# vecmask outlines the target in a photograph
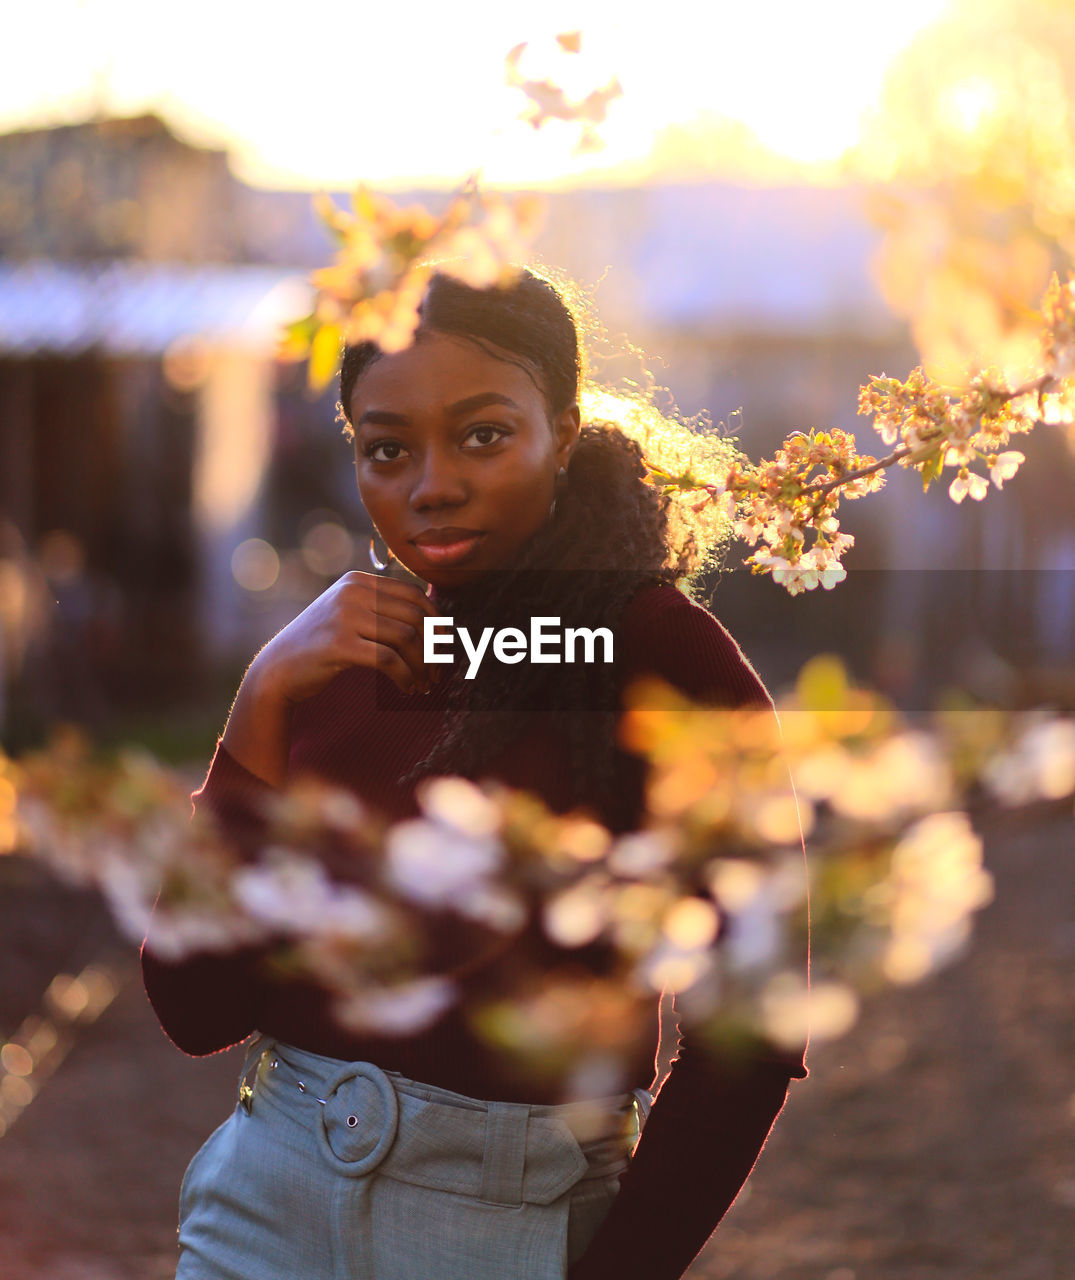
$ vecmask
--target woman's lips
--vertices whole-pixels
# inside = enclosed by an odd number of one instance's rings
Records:
[[[414,544],[425,559],[434,565],[452,565],[466,560],[476,548],[484,536],[484,532],[447,543],[418,543]]]

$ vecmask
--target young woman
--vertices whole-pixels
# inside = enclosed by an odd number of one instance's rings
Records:
[[[526,271],[511,287],[477,290],[438,272],[429,284],[414,345],[391,355],[366,342],[344,352],[340,392],[362,500],[386,547],[415,580],[348,572],[261,649],[244,676],[195,808],[205,806],[242,849],[257,849],[257,800],[305,772],[347,788],[393,820],[416,815],[416,781],[445,773],[492,779],[538,793],[556,813],[585,809],[617,834],[637,829],[644,814],[645,762],[616,743],[615,726],[626,685],[648,671],[711,705],[772,705],[764,686],[722,624],[675,586],[703,566],[717,535],[644,482],[640,446],[615,425],[580,420],[581,359],[575,319],[560,290]],[[343,1028],[314,983],[270,978],[256,949],[165,964],[143,947],[145,986],[166,1033],[185,1052],[205,1055],[254,1036],[241,1080],[259,1063],[233,1114],[194,1156],[180,1192],[179,1280],[540,1278],[544,1280],[671,1280],[682,1275],[741,1188],[783,1103],[790,1079],[808,1075],[802,1056],[763,1045],[746,1071],[686,1037],[655,1102],[651,1094],[659,1030],[657,997],[641,1002],[624,1091],[583,1102],[584,1080],[570,1066],[532,1074],[477,1033],[466,1015],[469,1000],[516,991],[565,953],[552,947],[535,917],[509,947],[483,951],[472,936],[446,932],[437,963],[458,981],[463,997],[419,1034]],[[423,660],[425,617],[448,616],[477,637],[484,626],[528,628],[535,616],[612,631],[613,662],[483,662],[468,680],[465,658],[448,667]],[[600,966],[600,949],[581,947],[573,955],[581,965]]]

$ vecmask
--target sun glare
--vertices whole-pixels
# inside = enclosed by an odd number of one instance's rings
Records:
[[[969,135],[977,131],[985,119],[997,105],[998,96],[996,86],[985,77],[973,77],[951,86],[944,95],[943,113],[948,122],[960,132]]]
[[[258,186],[349,187],[362,180],[390,187],[424,180],[450,185],[477,168],[488,184],[555,185],[581,181],[636,181],[652,175],[668,130],[687,126],[687,138],[698,137],[700,172],[734,169],[745,136],[756,150],[806,168],[831,165],[856,139],[864,112],[877,100],[886,66],[922,26],[941,15],[947,0],[904,0],[900,5],[844,0],[765,0],[746,6],[695,0],[662,8],[627,0],[614,7],[599,0],[555,0],[524,13],[490,0],[371,9],[341,0],[315,0],[293,13],[283,37],[279,23],[251,22],[249,6],[218,0],[189,0],[165,40],[135,0],[45,0],[15,11],[9,35],[21,54],[0,79],[0,129],[83,119],[95,113],[159,112],[190,142],[227,147],[237,174]],[[505,84],[505,56],[525,40],[522,73],[581,95],[618,77],[623,89],[600,128],[603,150],[575,155],[576,126],[555,120],[536,130],[518,119],[527,103],[521,91]],[[746,131],[725,156],[729,130],[707,135],[707,118],[739,123]],[[954,106],[960,119],[973,120],[977,102],[971,91]],[[566,52],[555,36],[580,31],[579,52]]]

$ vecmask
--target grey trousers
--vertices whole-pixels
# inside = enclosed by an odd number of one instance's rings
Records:
[[[488,1102],[419,1082],[367,1062],[342,1062],[256,1035],[246,1055],[235,1109],[199,1149],[188,1166],[180,1191],[177,1280],[546,1280],[560,1280],[587,1246],[610,1208],[653,1099],[644,1088],[595,1101],[560,1106]]]

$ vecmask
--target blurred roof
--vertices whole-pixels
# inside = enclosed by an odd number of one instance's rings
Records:
[[[702,328],[721,324],[757,330],[778,329],[785,331],[884,329],[893,326],[893,317],[871,275],[870,260],[881,239],[880,232],[868,223],[855,188],[753,188],[703,183],[694,187],[668,186],[652,188],[653,229],[634,263],[645,284],[645,305],[672,328]]]
[[[76,354],[91,348],[115,354],[161,355],[176,339],[193,336],[228,345],[272,347],[280,323],[300,317],[308,308],[309,296],[302,269],[241,265],[195,266],[114,261],[95,265],[41,261],[0,265],[0,353],[28,355],[50,353]]]
[[[551,212],[537,245],[542,257],[590,287],[602,321],[611,326],[703,334],[738,332],[804,335],[839,332],[890,336],[900,323],[885,302],[873,277],[871,263],[882,234],[867,218],[861,191],[855,188],[786,187],[752,188],[719,181],[568,191],[547,196]]]
[[[265,341],[261,305],[283,279],[330,262],[335,248],[307,193],[249,188],[230,172],[225,154],[184,143],[159,118],[148,115],[0,135],[0,289],[0,350],[76,351],[95,344],[109,350],[156,352],[184,333]],[[822,333],[888,336],[903,326],[881,298],[870,265],[883,234],[868,218],[862,190],[855,187],[748,187],[724,180],[658,181],[645,186],[580,188],[542,193],[548,215],[534,247],[539,261],[553,265],[589,288],[604,325],[634,333],[818,335]],[[417,201],[437,213],[450,201],[451,191],[414,189],[389,193],[398,206]],[[332,197],[346,207],[348,192]]]

